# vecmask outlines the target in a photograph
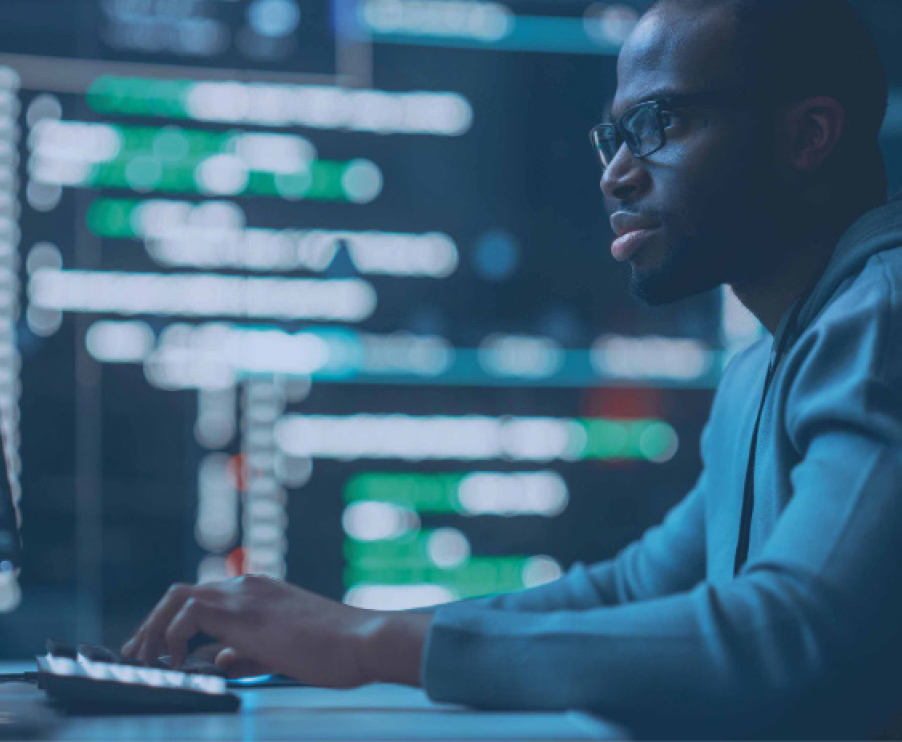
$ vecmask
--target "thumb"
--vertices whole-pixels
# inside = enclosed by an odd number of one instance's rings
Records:
[[[228,647],[223,649],[216,655],[215,664],[220,670],[224,671],[227,676],[231,678],[252,677],[271,673],[257,661],[243,655],[232,648]]]

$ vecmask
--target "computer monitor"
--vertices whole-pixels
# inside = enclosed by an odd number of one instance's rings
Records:
[[[18,529],[18,522],[9,473],[9,461],[7,455],[5,436],[0,433],[3,453],[2,462],[2,472],[0,472],[0,572],[8,572],[20,566],[21,547]]]

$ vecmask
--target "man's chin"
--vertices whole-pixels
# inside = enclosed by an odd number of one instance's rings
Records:
[[[630,293],[648,306],[660,306],[674,303],[708,291],[719,286],[722,282],[714,279],[700,280],[701,276],[681,276],[674,270],[639,271],[634,265],[630,281]]]

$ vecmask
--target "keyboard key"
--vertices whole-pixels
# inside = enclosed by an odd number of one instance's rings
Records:
[[[82,643],[77,645],[78,653],[87,658],[93,661],[117,664],[122,664],[122,658],[119,654],[108,648],[102,646]]]
[[[48,654],[57,657],[65,657],[73,660],[77,659],[77,651],[75,647],[59,640],[51,639],[46,640],[46,650]]]
[[[179,671],[189,674],[195,674],[225,676],[224,671],[217,667],[214,662],[189,655],[184,662]],[[159,658],[161,666],[167,668],[171,667],[171,656],[165,655]]]

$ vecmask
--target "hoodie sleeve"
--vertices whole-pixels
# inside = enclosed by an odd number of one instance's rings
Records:
[[[601,608],[573,607],[541,614],[464,604],[439,610],[427,639],[422,669],[424,686],[432,699],[497,709],[561,710],[576,708],[592,710],[644,736],[860,736],[872,733],[902,696],[896,670],[902,660],[902,584],[897,577],[902,560],[902,364],[898,326],[894,328],[891,292],[883,288],[805,336],[786,409],[786,426],[801,457],[792,474],[793,497],[761,553],[731,583],[704,583],[682,594]]]

